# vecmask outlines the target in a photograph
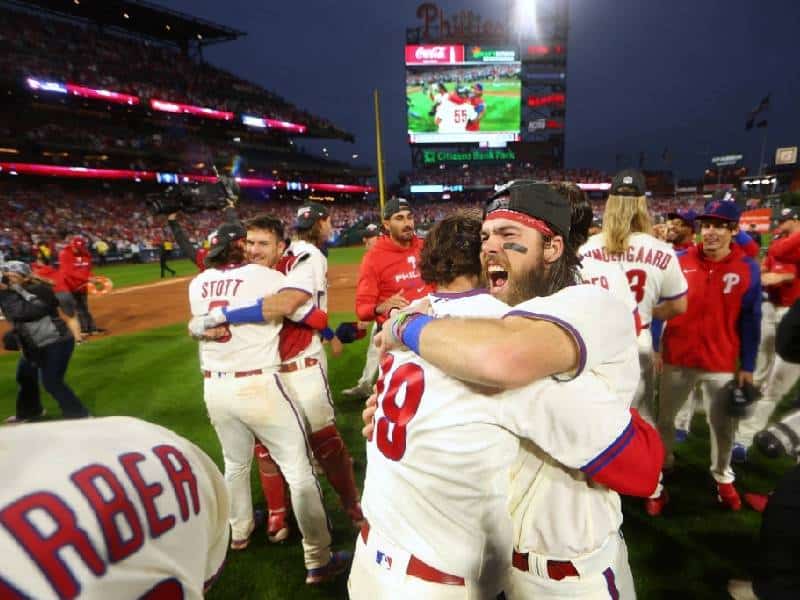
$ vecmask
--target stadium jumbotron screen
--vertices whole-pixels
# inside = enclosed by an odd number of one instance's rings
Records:
[[[519,141],[520,131],[521,64],[515,50],[457,45],[410,45],[405,48],[406,68],[406,96],[409,140],[414,144],[477,143],[483,146],[500,147],[511,141]]]

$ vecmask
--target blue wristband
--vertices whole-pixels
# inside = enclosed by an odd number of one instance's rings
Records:
[[[229,324],[258,323],[264,322],[262,310],[263,298],[258,300],[255,304],[239,308],[232,309],[227,307],[223,308],[223,313],[226,317]]]
[[[435,319],[430,316],[420,314],[410,318],[403,331],[401,336],[401,340],[410,350],[419,355],[419,349],[420,337],[424,326]]]
[[[335,336],[334,332],[330,327],[326,327],[326,328],[320,331],[321,335],[324,340],[329,341]]]

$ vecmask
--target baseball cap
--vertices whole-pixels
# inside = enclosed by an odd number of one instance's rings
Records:
[[[2,264],[0,268],[3,272],[15,273],[26,277],[31,275],[31,269],[30,265],[24,262],[15,260],[13,261],[8,261]]]
[[[305,229],[309,229],[320,219],[325,219],[329,214],[328,209],[322,205],[311,201],[305,203],[298,209],[295,222],[295,228],[303,230]]]
[[[788,220],[796,220],[800,219],[800,213],[796,208],[792,207],[788,207],[781,210],[779,214],[777,219],[779,223],[784,222]]]
[[[384,204],[383,219],[390,219],[395,214],[402,211],[411,211],[411,205],[405,198],[398,197],[392,198]]]
[[[543,221],[548,226],[557,234],[565,237],[569,237],[571,218],[571,208],[568,199],[557,192],[548,184],[536,182],[532,180],[515,180],[505,185],[488,198],[484,219],[510,217],[515,213]],[[536,228],[532,222],[527,224]]]
[[[667,213],[667,219],[679,219],[690,225],[693,225],[697,215],[696,211],[689,209],[679,209],[679,210],[672,212]]]
[[[374,224],[368,224],[365,229],[363,234],[363,238],[370,238],[378,236],[380,232],[378,225]]]
[[[719,219],[734,222],[738,222],[740,217],[741,212],[736,202],[732,201],[710,200],[705,206],[703,213],[696,216],[696,220],[711,219]]]
[[[646,195],[646,182],[644,176],[640,171],[633,169],[625,169],[616,174],[613,178],[609,194],[613,195],[637,197]]]
[[[206,258],[215,258],[227,250],[231,243],[237,240],[246,238],[246,231],[242,225],[234,223],[225,223],[217,229],[215,233],[210,239],[210,248]]]

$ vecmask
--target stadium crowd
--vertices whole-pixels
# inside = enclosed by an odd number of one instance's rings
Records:
[[[0,70],[22,82],[28,77],[70,82],[80,85],[132,94],[148,99],[154,98],[305,124],[319,133],[343,138],[348,135],[327,120],[296,107],[278,95],[219,68],[192,59],[173,48],[117,35],[83,25],[48,19],[26,13],[4,10],[4,29],[0,34]]]

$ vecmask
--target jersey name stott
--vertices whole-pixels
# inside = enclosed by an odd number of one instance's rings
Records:
[[[629,246],[627,250],[624,254],[609,254],[605,248],[599,249],[593,249],[584,253],[585,256],[606,262],[617,262],[624,261],[628,263],[632,263],[636,262],[655,266],[665,271],[671,260],[671,255],[665,253],[660,250],[654,250],[651,248]]]
[[[172,445],[162,444],[152,448],[147,455],[134,451],[121,454],[113,467],[95,462],[78,469],[67,476],[85,501],[84,506],[72,506],[55,491],[35,491],[19,498],[0,509],[0,522],[38,566],[59,598],[74,598],[81,589],[80,578],[85,577],[83,573],[74,573],[59,554],[69,547],[83,562],[87,570],[99,578],[105,575],[109,566],[118,563],[139,551],[148,539],[155,539],[171,530],[178,521],[186,522],[201,510],[198,482],[185,455]],[[160,513],[156,501],[164,493],[173,495],[177,503],[179,515]],[[165,476],[155,480],[143,474],[138,464],[146,461],[160,463]],[[102,533],[102,541],[89,535],[86,528],[95,525],[82,520],[94,518]],[[120,479],[125,479],[128,486],[136,490],[135,495],[128,492]]]
[[[202,298],[204,298],[215,296],[226,296],[233,295],[235,296],[240,285],[245,280],[241,279],[225,279],[221,280],[215,280],[202,283]],[[231,286],[233,287],[231,291]]]

